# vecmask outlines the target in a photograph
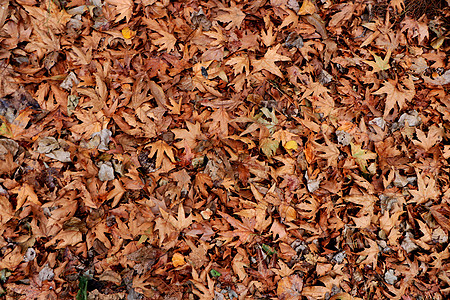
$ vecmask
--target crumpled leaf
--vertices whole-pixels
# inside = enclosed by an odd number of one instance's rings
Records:
[[[66,151],[63,149],[61,144],[65,144],[63,140],[57,140],[56,138],[52,137],[44,137],[39,140],[38,145],[37,152],[43,154],[48,157],[57,160],[61,162],[71,162],[70,153],[71,152]]]
[[[109,162],[101,162],[99,165],[99,169],[98,176],[101,181],[107,181],[114,180],[114,169],[111,162],[107,161]]]

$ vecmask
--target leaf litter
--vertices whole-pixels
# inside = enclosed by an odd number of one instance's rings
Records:
[[[448,29],[450,14],[448,5],[432,15],[413,16],[419,1],[252,1],[164,1],[153,0],[61,1],[7,0],[0,5],[0,294],[8,299],[406,299],[448,299],[450,292],[450,260],[448,235],[450,228],[449,134],[450,106],[448,93],[450,71]]]

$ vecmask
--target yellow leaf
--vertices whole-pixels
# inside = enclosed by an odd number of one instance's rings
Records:
[[[121,32],[122,32],[122,36],[126,39],[130,39],[134,37],[136,35],[136,31],[131,30],[129,27],[124,27],[126,28],[123,28]]]
[[[286,143],[284,146],[285,149],[289,151],[290,150],[294,150],[294,151],[298,149],[298,145],[296,141],[291,140],[287,142]]]
[[[174,267],[177,267],[182,266],[186,263],[183,255],[179,253],[175,253],[172,258],[172,262]]]

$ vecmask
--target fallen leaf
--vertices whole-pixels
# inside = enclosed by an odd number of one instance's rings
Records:
[[[266,70],[272,73],[273,74],[283,78],[283,75],[280,70],[276,65],[275,62],[280,61],[288,61],[292,60],[288,57],[278,54],[277,53],[277,52],[280,47],[279,43],[277,46],[273,47],[266,52],[264,56],[261,60],[254,60],[252,61],[252,65],[254,68],[254,72],[257,72],[262,70]]]

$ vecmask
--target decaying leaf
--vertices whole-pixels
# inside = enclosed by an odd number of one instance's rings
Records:
[[[6,299],[204,299],[218,300],[235,299],[447,299],[449,295],[450,167],[450,131],[448,11],[442,1],[349,1],[277,0],[221,1],[117,0],[67,1],[5,0],[0,5],[0,295]]]

